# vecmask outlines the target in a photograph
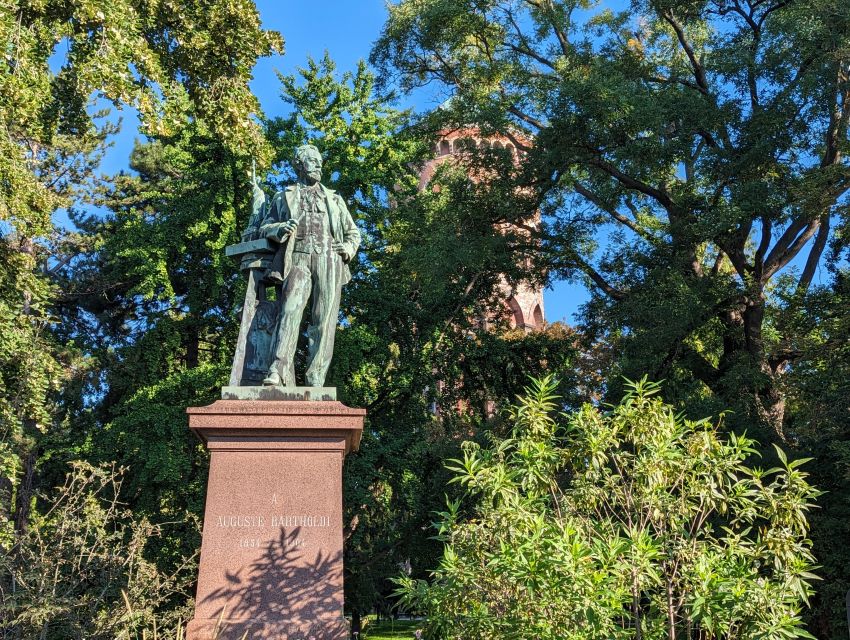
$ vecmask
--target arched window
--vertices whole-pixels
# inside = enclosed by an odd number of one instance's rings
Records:
[[[509,143],[506,143],[504,148],[507,150],[512,157],[515,155],[515,149],[513,145]]]
[[[511,328],[524,328],[525,324],[524,316],[521,308],[514,297],[510,297],[507,301],[508,306],[511,314],[509,319]]]
[[[499,141],[495,141],[492,146],[493,146],[494,149],[502,149],[504,148],[503,144]]]
[[[447,155],[452,152],[451,143],[449,140],[444,139],[440,141],[440,155]]]
[[[532,316],[535,328],[541,328],[544,324],[544,318],[543,313],[539,304],[535,306]]]
[[[476,150],[476,143],[474,139],[468,137],[464,137],[456,141],[455,146],[455,152],[462,152],[460,151],[468,152]]]

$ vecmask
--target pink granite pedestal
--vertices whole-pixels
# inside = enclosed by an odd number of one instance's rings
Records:
[[[358,448],[366,410],[349,408],[336,401],[268,401],[220,400],[208,406],[188,408],[190,428],[205,442],[211,454],[195,613],[187,629],[187,640],[239,640],[244,636],[249,640],[342,640],[349,635],[343,612],[342,464],[345,454]]]

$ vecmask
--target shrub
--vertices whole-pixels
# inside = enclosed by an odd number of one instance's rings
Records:
[[[717,422],[686,420],[657,397],[657,386],[645,380],[631,384],[623,402],[605,411],[588,404],[572,416],[557,415],[552,378],[534,381],[510,413],[514,426],[512,437],[485,447],[465,442],[463,460],[451,461],[454,479],[466,488],[470,504],[450,503],[437,524],[439,539],[445,542],[444,555],[430,582],[404,577],[397,580],[403,605],[428,614],[428,638],[642,639],[709,638],[770,639],[812,637],[802,626],[800,613],[812,592],[813,566],[806,515],[818,493],[807,481],[799,460],[790,462],[777,450],[782,466],[764,471],[746,464],[755,453],[753,441],[743,436],[721,437]]]
[[[44,508],[35,510],[26,530],[0,558],[0,586],[2,590],[0,609],[0,638],[18,638],[48,640],[104,640],[137,638],[154,629],[176,629],[190,599],[187,592],[195,573],[192,559],[173,575],[164,575],[143,554],[149,540],[159,535],[159,529],[144,520],[134,521],[131,514],[118,501],[122,472],[112,467],[95,467],[79,462],[74,464],[64,483],[51,494],[41,496],[39,502]]]

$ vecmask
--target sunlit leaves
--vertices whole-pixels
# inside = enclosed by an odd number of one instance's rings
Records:
[[[723,438],[710,420],[687,421],[657,397],[658,385],[644,380],[626,384],[630,391],[621,403],[605,411],[588,406],[570,416],[556,415],[551,378],[534,382],[510,412],[516,422],[514,436],[488,448],[466,445],[464,459],[449,466],[468,493],[472,513],[464,520],[455,502],[436,523],[446,551],[430,583],[401,578],[398,591],[404,603],[428,612],[429,627],[435,638],[634,638],[636,633],[659,639],[687,633],[706,633],[719,638],[780,638],[811,637],[801,626],[800,610],[811,596],[814,564],[808,537],[807,515],[819,493],[807,482],[802,461],[789,461],[781,454],[782,466],[765,472],[747,466],[755,443],[744,436]]]

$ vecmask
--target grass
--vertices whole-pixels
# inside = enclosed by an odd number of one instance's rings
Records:
[[[414,637],[414,631],[422,626],[423,621],[411,620],[392,620],[388,621],[372,622],[364,629],[363,640],[386,640],[409,639]]]

